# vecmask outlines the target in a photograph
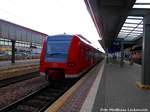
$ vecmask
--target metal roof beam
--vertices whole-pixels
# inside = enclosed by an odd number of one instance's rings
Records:
[[[119,31],[132,31],[134,29],[125,29],[123,28]],[[141,29],[136,29],[133,31],[142,32],[144,31]]]
[[[135,3],[135,5],[150,5],[150,3]]]
[[[124,27],[129,28],[134,28],[136,27],[128,26],[124,26],[121,28],[126,28]],[[137,29],[143,29],[143,27],[137,27]]]
[[[139,35],[132,40],[133,41],[134,41],[142,37],[143,37],[143,33],[140,35]],[[128,39],[128,38],[129,37],[125,38]]]
[[[131,16],[144,16],[148,13],[150,12],[150,9],[144,8],[133,8],[129,13],[128,15]]]
[[[128,10],[127,9],[123,9],[116,7],[118,8],[112,7],[103,7],[99,8],[99,14],[102,15],[107,15],[111,16],[109,15],[122,16],[126,16],[124,15],[128,16],[127,15]]]
[[[137,20],[143,20],[143,18],[137,18],[129,17],[126,19]]]
[[[120,31],[120,33],[128,33],[135,34],[140,34],[144,32],[140,32],[128,31]],[[133,33],[131,33],[131,32],[132,32]]]
[[[121,31],[132,31],[131,29],[121,29]],[[134,31],[143,32],[142,30],[134,30]]]
[[[99,8],[99,11],[100,15],[111,15],[124,16],[128,15],[129,16],[144,16],[148,13],[150,12],[150,9],[146,8],[132,8],[132,10],[130,11],[126,9],[122,9],[111,7],[110,8],[106,7],[101,7],[103,8]],[[134,19],[133,17],[132,19]]]
[[[123,43],[126,44],[135,44],[133,43],[135,42],[131,41],[124,40]]]
[[[123,24],[135,24],[135,25],[139,23],[136,23],[126,22]],[[143,23],[140,24],[143,25]]]

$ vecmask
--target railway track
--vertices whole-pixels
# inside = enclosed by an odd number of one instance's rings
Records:
[[[0,88],[3,87],[13,84],[19,82],[30,79],[40,76],[38,73],[39,72],[35,72],[31,73],[19,76],[14,77],[1,80],[0,81]]]
[[[42,112],[47,109],[48,105],[49,106],[55,101],[69,89],[78,79],[73,79],[69,80],[65,80],[58,82],[54,83],[56,84],[50,84],[52,85],[47,84],[43,87],[31,94],[30,94],[27,96],[1,109],[0,108],[0,112]]]
[[[49,85],[50,84],[47,84],[43,87],[33,93],[32,93],[25,97],[5,107],[1,109],[0,108],[0,112],[43,112],[45,110],[61,96],[72,86],[82,77],[92,69],[96,64],[95,64],[82,74],[82,76],[78,78],[74,79],[67,79],[61,80]]]

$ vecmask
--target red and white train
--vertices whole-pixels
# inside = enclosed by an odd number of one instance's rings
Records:
[[[66,34],[62,35],[48,36],[43,42],[43,46],[40,59],[40,74],[41,74],[45,75],[47,80],[50,81],[53,79],[68,78],[73,78],[81,76],[83,72],[84,72],[92,66],[102,59],[101,52],[91,46],[89,42],[81,36],[79,35],[67,35]]]

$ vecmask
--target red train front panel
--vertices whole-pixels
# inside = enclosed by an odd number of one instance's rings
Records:
[[[40,59],[40,73],[44,75],[46,75],[46,77],[48,80],[53,78],[54,79],[62,78],[64,77],[68,78],[72,78],[80,76],[82,73],[84,71],[94,64],[96,62],[94,59],[94,49],[88,44],[83,39],[76,35],[72,36],[73,35],[57,35],[55,36],[47,37],[47,39],[43,41],[43,46]]]
[[[43,46],[40,59],[40,74],[41,74],[45,75],[48,80],[50,79],[54,79],[63,78],[65,77],[65,69],[67,65],[68,51],[70,47],[70,43],[71,43],[73,37],[70,35],[58,35],[54,36],[47,37],[47,38],[45,41],[44,39]]]

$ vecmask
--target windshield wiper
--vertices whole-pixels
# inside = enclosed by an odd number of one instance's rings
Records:
[[[59,55],[68,55],[65,53],[51,53],[49,54],[48,55],[48,56],[52,56]]]

